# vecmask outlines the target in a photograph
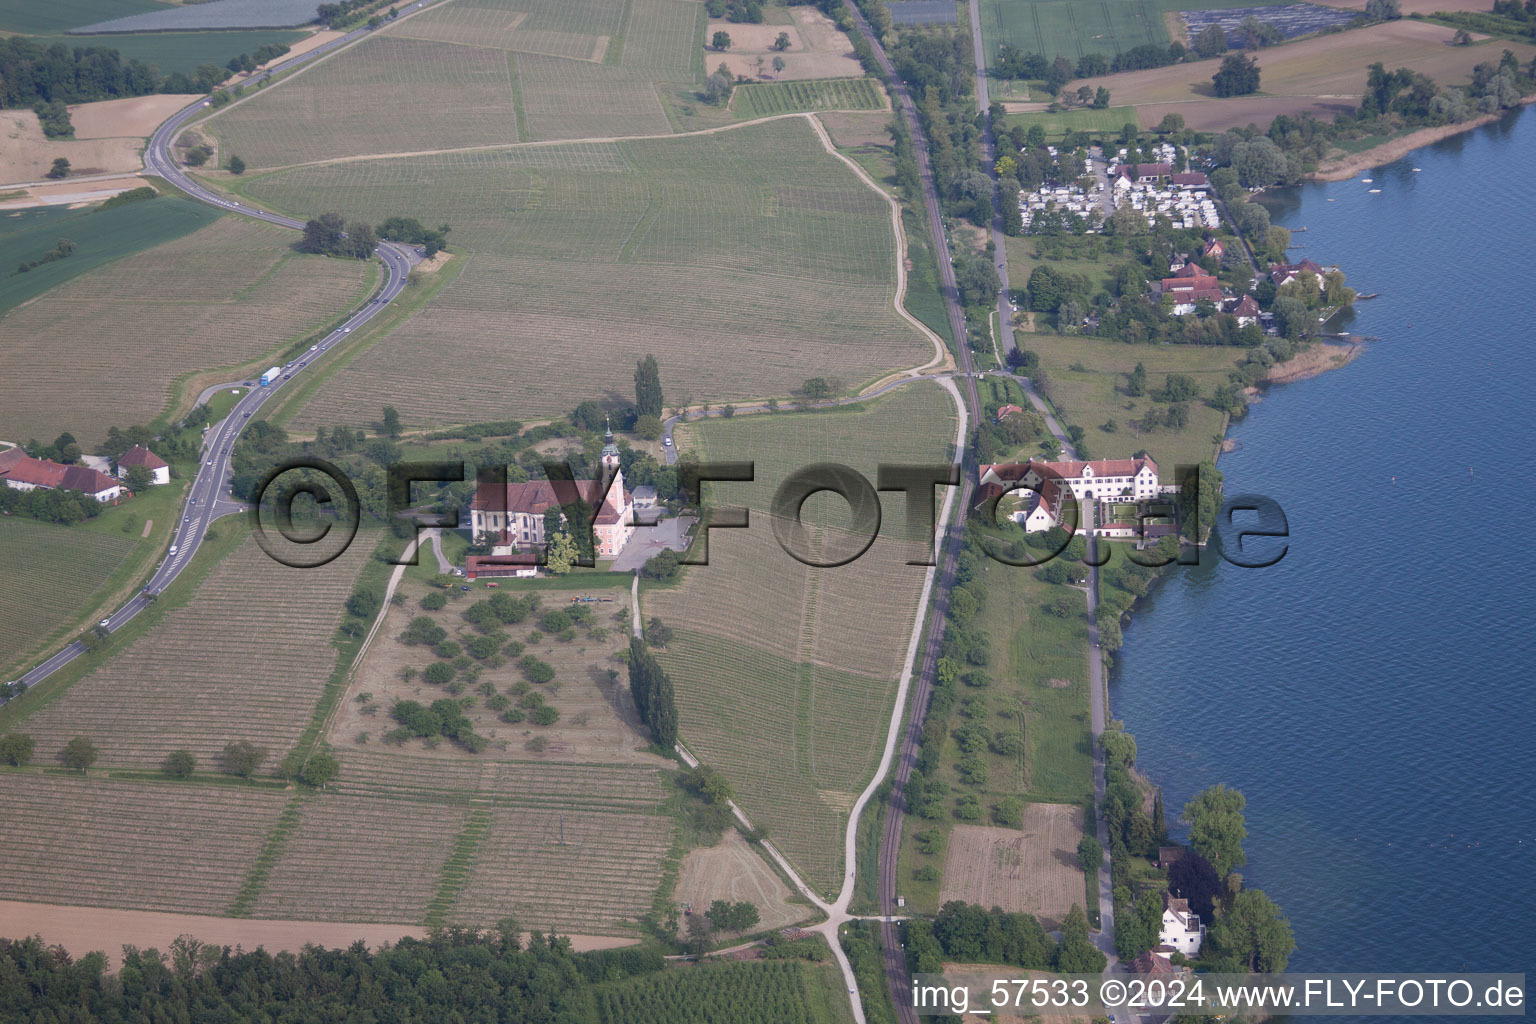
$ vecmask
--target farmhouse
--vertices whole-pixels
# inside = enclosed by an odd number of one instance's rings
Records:
[[[151,485],[167,485],[170,480],[170,473],[168,464],[152,452],[139,445],[135,445],[117,459],[117,477],[126,478],[128,469],[136,466],[144,468],[151,474]]]
[[[1010,416],[1016,414],[1022,414],[1024,411],[1021,406],[1014,404],[1005,404],[998,408],[996,415],[996,421],[1000,423]]]
[[[61,464],[52,460],[31,459],[21,448],[14,448],[0,454],[0,478],[10,488],[22,491],[38,489],[64,489],[82,492],[99,502],[113,501],[121,496],[124,488],[110,476],[85,466]]]
[[[599,482],[579,478],[571,484],[557,485],[547,480],[507,484],[503,491],[492,483],[480,483],[470,504],[472,533],[476,543],[492,543],[492,555],[507,555],[520,548],[541,547],[545,545],[544,518],[548,510],[578,500],[594,505]],[[631,538],[635,528],[634,501],[624,482],[619,453],[610,428],[601,457],[601,465],[615,474],[594,518],[593,537],[597,557],[607,559],[616,557]]]
[[[1187,899],[1176,898],[1164,892],[1164,908],[1159,936],[1160,943],[1188,956],[1197,955],[1205,936],[1205,927],[1199,916],[1190,910]]]
[[[1212,238],[1204,246],[1202,252],[1202,256],[1213,258],[1219,261],[1222,259],[1225,253],[1225,245],[1218,239]]]

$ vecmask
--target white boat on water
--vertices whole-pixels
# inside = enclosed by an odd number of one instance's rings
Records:
[[[1378,194],[1383,190],[1374,188],[1369,190],[1368,189],[1369,194]]]

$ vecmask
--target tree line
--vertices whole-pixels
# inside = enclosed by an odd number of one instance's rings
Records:
[[[678,720],[673,683],[661,667],[644,640],[639,637],[632,637],[628,653],[628,670],[630,690],[637,709],[651,733],[653,741],[658,747],[669,751],[676,745],[678,733]]]
[[[428,258],[447,248],[446,236],[452,229],[447,223],[434,229],[426,228],[415,218],[399,216],[390,217],[376,228],[362,220],[347,221],[337,212],[327,212],[306,222],[301,240],[296,245],[299,251],[308,253],[362,259],[370,258],[380,239],[422,246]]]
[[[525,945],[517,922],[506,918],[492,930],[442,929],[422,939],[406,937],[373,952],[361,940],[342,950],[310,945],[297,953],[246,952],[200,942],[189,934],[177,939],[165,950],[124,946],[120,969],[113,975],[102,952],[73,955],[36,937],[0,940],[0,1018],[41,1022],[69,1020],[75,1024],[185,1020],[218,1020],[238,1024],[285,1020],[508,1020],[576,1024],[597,1019],[598,986],[645,978],[675,981],[659,949],[636,947],[576,954],[567,938],[534,932]],[[704,977],[717,968],[704,967],[687,971]]]

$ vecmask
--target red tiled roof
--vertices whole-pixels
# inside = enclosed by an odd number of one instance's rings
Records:
[[[135,445],[117,459],[119,467],[141,466],[152,471],[161,468],[166,468],[168,464],[154,453],[139,445]]]
[[[1156,952],[1149,950],[1137,956],[1131,963],[1131,970],[1138,975],[1173,975],[1177,973],[1168,958]]]
[[[548,480],[541,480],[507,484],[504,504],[498,501],[496,485],[488,483],[480,483],[470,504],[472,510],[517,514],[542,515],[550,508],[578,500],[586,501],[590,506],[598,482],[585,479],[577,479],[557,486]],[[611,487],[595,520],[597,525],[610,525],[619,521],[618,509],[614,502],[614,493]],[[627,506],[631,496],[625,490],[620,498]]]
[[[997,409],[996,418],[999,422],[1011,414],[1018,413],[1025,411],[1019,406],[1015,404],[1006,404]]]
[[[1234,315],[1239,316],[1256,317],[1262,312],[1254,296],[1245,294],[1236,303],[1230,311]]]
[[[1187,263],[1172,275],[1175,278],[1197,278],[1209,276],[1203,267],[1195,263]]]
[[[59,488],[75,490],[94,495],[120,486],[118,480],[85,466],[60,464],[51,460],[39,460],[24,456],[18,459],[12,456],[0,469],[0,479],[46,488]]]
[[[0,473],[6,471],[19,462],[28,458],[24,450],[19,447],[13,447],[0,453]]]

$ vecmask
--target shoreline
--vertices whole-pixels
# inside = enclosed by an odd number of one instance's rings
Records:
[[[1269,369],[1261,384],[1266,386],[1293,382],[1308,379],[1347,365],[1360,355],[1364,347],[1363,341],[1352,335],[1344,335],[1342,341],[1320,340],[1285,362],[1276,364]]]
[[[1314,171],[1301,180],[1308,182],[1330,182],[1347,180],[1362,172],[1399,160],[1415,150],[1495,122],[1520,108],[1516,107],[1494,113],[1482,114],[1461,122],[1418,129],[1408,134],[1354,154],[1349,154],[1341,163]],[[1536,94],[1522,98],[1521,107],[1536,103]]]

